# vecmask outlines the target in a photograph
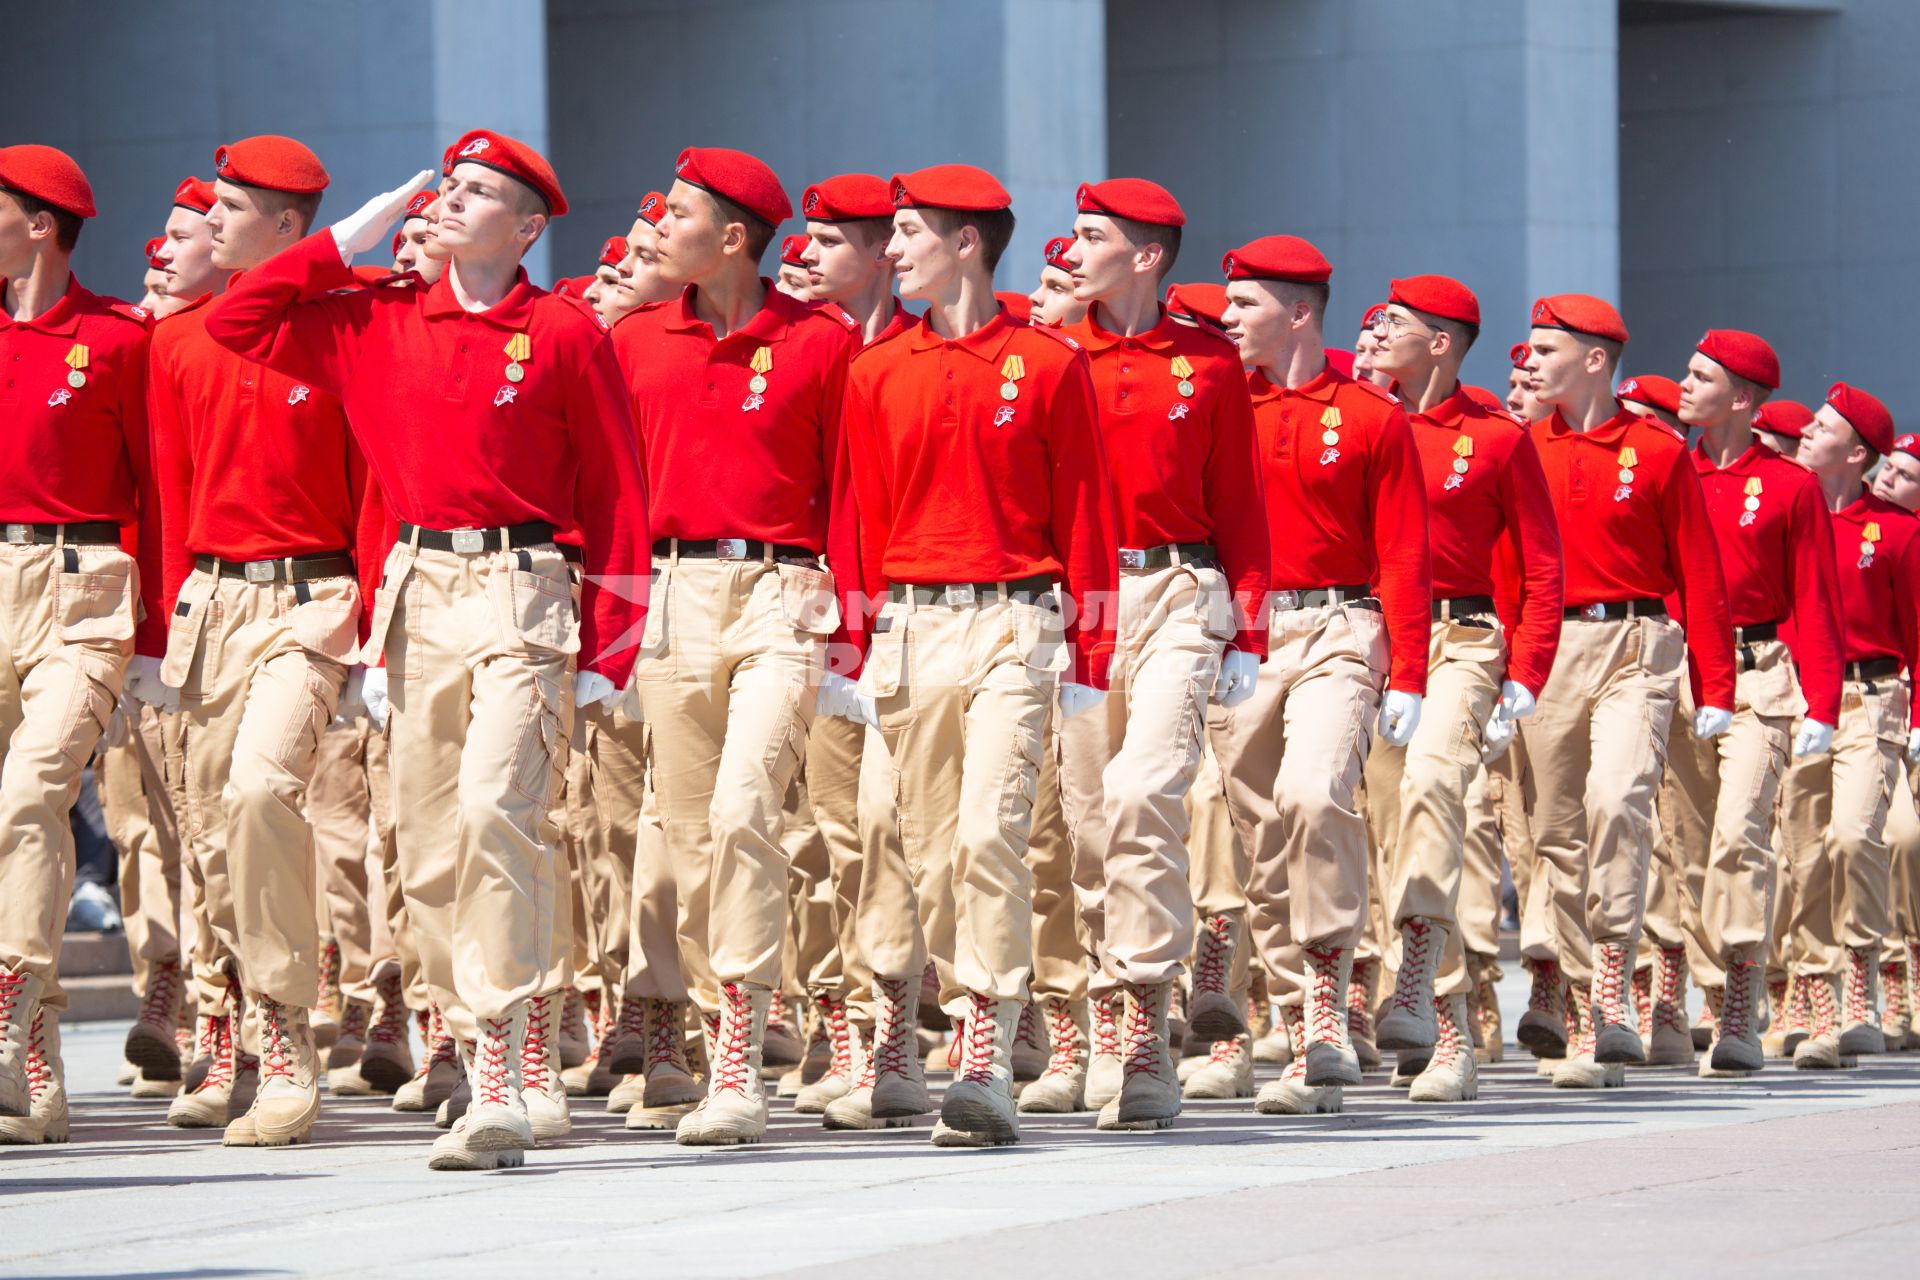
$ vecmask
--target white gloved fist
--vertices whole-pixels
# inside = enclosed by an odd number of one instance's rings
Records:
[[[433,170],[422,170],[401,187],[374,197],[355,212],[333,224],[330,229],[343,262],[350,265],[356,254],[368,252],[387,243],[389,230],[402,214],[413,195],[424,188],[433,177]]]
[[[1484,762],[1490,763],[1506,752],[1516,735],[1518,723],[1497,713],[1490,719],[1483,732],[1483,744],[1481,755]]]
[[[1423,701],[1421,695],[1391,689],[1385,692],[1378,721],[1378,732],[1386,744],[1397,747],[1405,746],[1411,739],[1419,722]]]
[[[1910,763],[1920,762],[1920,729],[1912,729],[1909,734],[1907,745],[1907,758]]]
[[[829,672],[822,675],[819,686],[816,714],[840,717],[854,723],[878,728],[878,716],[874,698],[860,692],[856,681],[844,675]]]
[[[1058,693],[1061,720],[1071,719],[1099,705],[1106,696],[1104,692],[1090,686],[1069,682],[1061,682]]]
[[[1260,660],[1257,655],[1238,649],[1229,649],[1223,654],[1219,673],[1212,692],[1213,700],[1223,708],[1230,708],[1246,700],[1256,689]]]
[[[161,660],[153,657],[135,656],[129,660],[123,687],[126,694],[155,708],[176,713],[179,709],[180,691],[164,684],[160,676]]]
[[[1725,733],[1732,725],[1732,712],[1716,707],[1703,707],[1696,710],[1692,728],[1693,735],[1697,740],[1706,741]]]
[[[574,704],[576,708],[585,708],[592,704],[598,703],[603,711],[611,711],[619,693],[609,678],[596,672],[582,671],[577,673],[574,685]]]
[[[1833,727],[1816,720],[1806,719],[1802,724],[1796,735],[1791,752],[1795,758],[1826,753],[1830,749],[1835,731]]]
[[[1532,715],[1537,705],[1536,696],[1523,685],[1511,680],[1503,682],[1498,704],[1498,717],[1510,722],[1523,720]]]
[[[388,673],[384,667],[365,667],[363,671],[359,693],[369,718],[376,727],[384,732],[387,728],[391,710],[388,694]]]

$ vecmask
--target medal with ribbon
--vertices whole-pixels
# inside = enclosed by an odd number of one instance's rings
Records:
[[[527,333],[521,332],[513,335],[503,349],[509,360],[505,370],[505,376],[509,382],[517,384],[524,379],[525,371],[521,362],[530,357],[530,340]]]

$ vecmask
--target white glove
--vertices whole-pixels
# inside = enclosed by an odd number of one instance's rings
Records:
[[[363,669],[359,693],[369,718],[377,729],[386,731],[391,711],[388,695],[388,674],[385,667],[369,667]]]
[[[1920,729],[1915,729],[1910,731],[1907,744],[1907,758],[1910,763],[1920,762]]]
[[[1255,655],[1239,649],[1231,649],[1224,652],[1216,682],[1212,691],[1213,701],[1223,708],[1230,708],[1246,700],[1256,689],[1260,659]]]
[[[1794,739],[1792,753],[1795,758],[1826,753],[1830,749],[1835,731],[1833,727],[1816,720],[1806,719]]]
[[[1384,697],[1378,721],[1378,731],[1382,739],[1391,746],[1405,746],[1411,739],[1419,722],[1423,700],[1421,696],[1397,690],[1388,690]]]
[[[1061,720],[1070,719],[1094,708],[1104,701],[1105,693],[1090,686],[1069,682],[1061,682],[1058,693]]]
[[[860,692],[856,681],[844,675],[829,672],[822,675],[819,686],[816,715],[836,716],[854,723],[878,728],[878,716],[874,698]]]
[[[574,701],[576,708],[584,708],[597,702],[604,711],[611,711],[619,693],[610,679],[596,672],[582,671],[577,673],[574,685]]]
[[[1497,712],[1491,717],[1483,732],[1483,747],[1481,753],[1483,762],[1491,763],[1505,753],[1516,735],[1518,723]]]
[[[356,716],[368,713],[362,691],[364,683],[366,668],[360,664],[350,669],[337,703],[334,724],[344,726]]]
[[[126,694],[153,707],[175,713],[179,709],[180,691],[164,684],[160,675],[161,659],[143,656],[135,656],[130,659],[123,685]]]
[[[1523,720],[1532,715],[1537,705],[1535,695],[1523,685],[1507,679],[1503,683],[1499,699],[1497,717],[1511,722]]]
[[[423,170],[400,187],[375,197],[352,214],[333,224],[330,229],[344,264],[350,264],[355,256],[386,244],[390,227],[399,219],[412,196],[423,188],[433,176],[433,170]]]
[[[1732,721],[1732,713],[1726,710],[1714,707],[1701,707],[1696,712],[1692,728],[1693,737],[1702,741],[1710,740],[1724,733],[1730,728]]]

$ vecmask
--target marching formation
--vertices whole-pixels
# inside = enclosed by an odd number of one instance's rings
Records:
[[[690,147],[589,274],[537,288],[520,261],[568,202],[549,163],[515,138],[475,129],[414,181],[322,226],[323,163],[288,137],[235,140],[173,191],[138,305],[89,291],[69,266],[94,197],[76,161],[44,145],[0,147],[0,1142],[66,1140],[59,957],[74,856],[67,814],[91,762],[114,836],[139,998],[122,1084],[233,1147],[309,1142],[324,1095],[380,1095],[437,1123],[433,1169],[493,1170],[567,1134],[584,1097],[690,1146],[758,1142],[777,1094],[836,1131],[931,1125],[939,1147],[1016,1143],[1023,1114],[1091,1112],[1099,1130],[1164,1130],[1190,1098],[1246,1098],[1264,1116],[1328,1113],[1387,1056],[1410,1104],[1469,1101],[1508,1037],[1496,994],[1505,884],[1532,993],[1512,1032],[1557,1088],[1616,1088],[1635,1064],[1686,1065],[1726,1080],[1916,1047],[1920,857],[1910,683],[1920,652],[1920,445],[1869,391],[1836,382],[1816,409],[1778,398],[1780,360],[1755,333],[1708,329],[1679,380],[1626,373],[1627,324],[1607,300],[1568,293],[1534,303],[1501,391],[1459,381],[1484,316],[1466,284],[1432,273],[1393,280],[1349,352],[1328,347],[1329,261],[1302,238],[1269,234],[1228,252],[1216,280],[1181,283],[1182,207],[1165,188],[1133,177],[1084,184],[1028,298],[992,287],[1016,223],[1006,188],[970,165],[826,177],[806,188],[772,281],[759,268],[793,205],[771,168],[738,150]]]

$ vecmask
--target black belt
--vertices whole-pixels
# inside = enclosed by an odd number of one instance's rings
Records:
[[[1433,621],[1450,621],[1472,626],[1491,628],[1494,624],[1486,619],[1486,615],[1497,615],[1493,597],[1480,595],[1432,599],[1431,612]]]
[[[568,563],[575,566],[584,566],[584,553],[583,548],[569,543],[557,543],[557,548]]]
[[[1779,625],[1776,621],[1734,627],[1734,641],[1737,646],[1743,646],[1777,640]]]
[[[1370,586],[1362,584],[1350,586],[1334,586],[1312,589],[1280,589],[1271,592],[1272,606],[1282,611],[1299,610],[1334,605],[1349,604],[1378,611],[1381,607]]]
[[[400,522],[398,540],[428,549],[470,554],[550,543],[554,541],[555,527],[545,521],[533,521],[511,526],[446,531],[427,529],[404,522]]]
[[[784,544],[774,544],[747,538],[727,538],[698,540],[661,538],[655,541],[652,549],[655,556],[729,560],[762,561],[770,558],[777,563],[793,563],[818,564],[819,554],[808,547]]]
[[[1889,656],[1845,663],[1844,672],[1845,679],[1850,682],[1864,682],[1897,676],[1901,668],[1901,660]]]
[[[226,579],[240,579],[256,583],[283,581],[293,583],[340,577],[353,577],[355,573],[354,561],[347,552],[327,552],[266,560],[244,561],[227,560],[205,555],[196,556],[196,569]]]
[[[1120,548],[1118,554],[1118,565],[1120,569],[1148,570],[1169,568],[1177,564],[1200,563],[1217,566],[1217,555],[1212,545],[1205,543],[1178,543],[1145,548]]]
[[[1667,609],[1663,600],[1656,598],[1608,602],[1596,602],[1581,606],[1566,606],[1563,611],[1563,617],[1568,620],[1618,620],[1639,617],[1666,617]]]
[[[50,544],[60,541],[70,544],[91,545],[120,544],[121,526],[108,522],[83,522],[60,524],[8,522],[4,526],[4,542],[14,545]]]
[[[1018,600],[1024,597],[1030,602],[1036,598],[1050,596],[1054,581],[1044,574],[1009,581],[941,584],[918,584],[894,583],[890,585],[889,596],[892,601],[901,602],[911,599],[916,604],[945,604],[955,606],[971,605],[1006,599]]]

